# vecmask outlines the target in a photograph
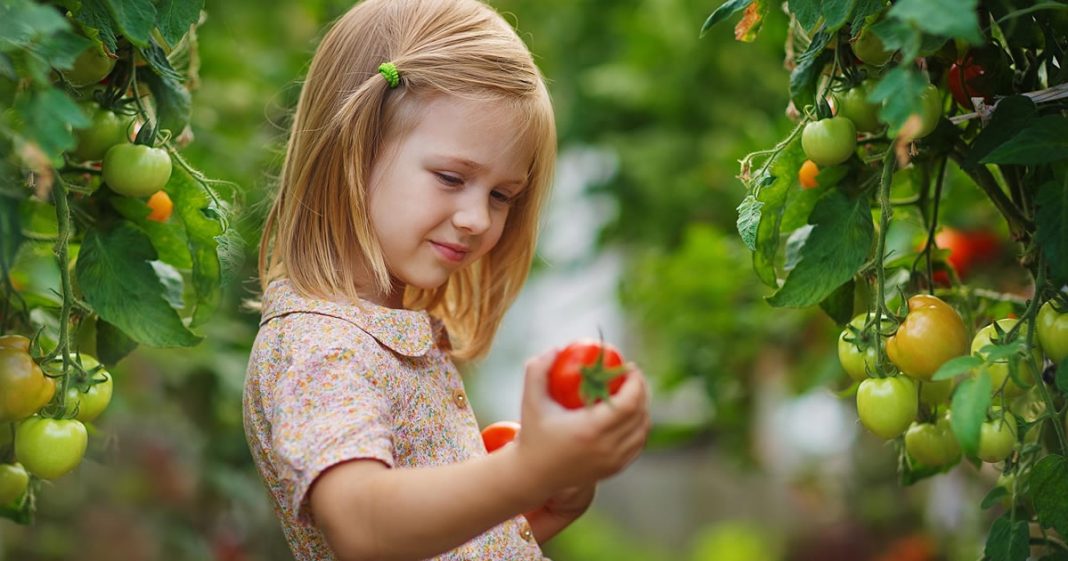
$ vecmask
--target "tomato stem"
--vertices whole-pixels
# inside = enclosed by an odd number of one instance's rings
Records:
[[[880,228],[877,236],[876,265],[876,290],[874,312],[874,323],[877,333],[881,331],[882,323],[882,316],[885,309],[885,269],[884,262],[887,231],[893,211],[889,196],[893,173],[896,161],[894,154],[894,147],[891,145],[884,154],[884,162],[878,195],[880,206]],[[875,339],[877,369],[880,374],[884,372],[884,357],[885,351],[882,347],[881,337],[877,335]]]
[[[58,229],[58,238],[54,250],[58,259],[63,295],[63,300],[59,320],[59,342],[57,348],[49,355],[49,359],[61,354],[63,361],[63,376],[61,386],[58,392],[58,405],[60,411],[64,411],[66,394],[70,381],[70,349],[69,332],[73,295],[69,267],[68,246],[71,235],[71,214],[69,206],[67,185],[61,176],[57,175],[53,192],[53,197],[55,201]]]

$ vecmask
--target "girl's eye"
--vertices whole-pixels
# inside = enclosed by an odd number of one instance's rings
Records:
[[[512,203],[514,199],[513,197],[506,193],[501,191],[495,190],[491,194],[495,201],[502,203],[507,205]]]
[[[458,186],[462,184],[463,180],[458,177],[442,173],[434,173],[440,182],[446,185],[451,186]]]

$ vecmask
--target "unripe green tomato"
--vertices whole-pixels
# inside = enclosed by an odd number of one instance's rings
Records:
[[[853,122],[844,117],[835,117],[807,123],[802,133],[802,147],[807,157],[821,167],[836,165],[846,161],[853,155],[856,145],[856,130]]]
[[[934,423],[912,423],[905,435],[905,442],[906,452],[921,465],[928,467],[939,468],[955,464],[961,459],[961,451],[959,445],[951,429],[948,419],[943,416]]]
[[[28,472],[43,479],[55,479],[69,472],[79,465],[87,448],[87,432],[85,426],[79,421],[72,419],[59,420],[34,416],[21,422],[16,430],[15,441],[15,455]]]
[[[943,105],[942,94],[934,85],[928,84],[921,95],[922,112],[921,117],[922,127],[915,137],[917,139],[926,137],[935,130],[943,114]]]
[[[924,404],[933,407],[947,403],[954,387],[954,379],[946,379],[948,380],[930,381],[926,381],[920,382],[920,401]]]
[[[1005,395],[1011,397],[1019,395],[1027,388],[1034,384],[1034,378],[1029,360],[1024,357],[1017,359],[1016,365],[1018,376],[1026,386],[1022,387],[1009,377],[1009,365],[1007,360],[1001,360],[994,363],[985,365],[985,370],[989,373],[992,383],[992,391],[996,393],[1004,384]],[[989,324],[977,332],[971,344],[971,352],[985,358],[985,354],[981,352],[982,348],[988,346],[997,335],[994,324]],[[1007,332],[1017,323],[1017,319],[1005,318],[995,322],[1001,327],[1002,331]],[[1036,367],[1040,367],[1042,360],[1041,352],[1036,348],[1032,348],[1031,357]],[[1020,330],[1018,337],[1027,338],[1027,328],[1025,324]]]
[[[882,40],[867,25],[856,38],[852,40],[852,49],[854,53],[863,63],[874,66],[881,66],[889,62],[895,52],[886,50]]]
[[[883,123],[879,121],[878,114],[881,104],[868,102],[867,98],[871,91],[872,85],[870,81],[866,81],[861,84],[839,95],[837,101],[838,108],[837,115],[849,119],[854,125],[858,132],[875,132],[884,127]]]
[[[90,110],[91,123],[87,128],[75,130],[75,134],[78,144],[71,154],[81,161],[92,161],[101,160],[112,146],[129,142],[128,130],[130,123],[130,119],[100,108],[94,104],[87,104],[86,109]]]
[[[101,42],[95,40],[89,47],[78,56],[70,70],[63,71],[64,78],[77,88],[97,83],[109,74],[115,65],[117,59],[108,56]]]
[[[1004,419],[998,418],[982,423],[979,442],[978,457],[985,462],[994,463],[1005,460],[1012,452],[1015,446],[1017,438],[1016,420],[1010,413],[1004,412]]]
[[[875,345],[861,340],[863,334],[857,332],[865,326],[867,317],[864,313],[855,317],[850,323],[850,327],[845,328],[839,336],[837,349],[840,362],[843,368],[852,380],[860,382],[868,378],[869,372],[875,372],[877,364],[877,354]]]
[[[92,384],[85,393],[73,386],[69,387],[66,395],[65,404],[68,414],[78,410],[74,418],[83,422],[89,422],[95,420],[107,407],[111,399],[113,391],[113,382],[111,374],[102,368],[91,375],[95,378],[107,378],[103,382]],[[90,371],[99,366],[99,362],[89,355],[81,354],[82,364],[86,371]]]
[[[915,383],[911,379],[904,376],[895,376],[888,378],[869,378],[860,383],[857,393],[857,404],[858,416],[863,425],[873,433],[885,439],[892,439],[903,433],[915,419],[918,412],[918,402]]]
[[[118,144],[108,150],[102,163],[102,175],[104,180],[114,192],[133,197],[147,197],[162,189],[168,181],[172,170],[172,164],[169,155],[165,149],[133,144]]]
[[[1058,312],[1053,306],[1052,302],[1047,301],[1041,308],[1036,319],[1036,333],[1044,354],[1055,363],[1059,363],[1068,357],[1068,312]]]
[[[12,464],[4,464],[0,465],[0,507],[10,506],[26,492],[29,482],[29,476],[23,467],[18,463]]]

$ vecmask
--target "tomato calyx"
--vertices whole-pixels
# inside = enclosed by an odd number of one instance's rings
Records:
[[[579,388],[579,395],[583,403],[589,406],[601,400],[610,403],[610,382],[625,373],[627,369],[626,365],[620,365],[612,367],[605,367],[605,349],[602,338],[601,345],[595,364],[580,367],[582,381]]]

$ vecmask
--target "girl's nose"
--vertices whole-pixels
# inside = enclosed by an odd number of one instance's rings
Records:
[[[470,197],[454,213],[452,219],[454,226],[475,235],[482,234],[490,227],[491,223],[490,211],[488,207],[488,202],[484,200],[477,200],[473,197]]]

